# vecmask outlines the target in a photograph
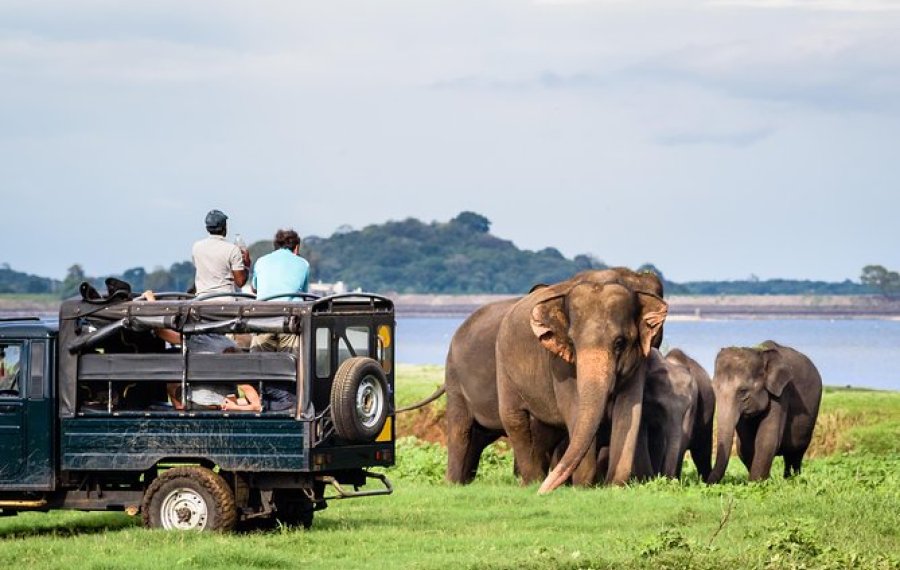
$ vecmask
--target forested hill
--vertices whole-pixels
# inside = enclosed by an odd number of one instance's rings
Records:
[[[329,237],[306,236],[300,253],[311,262],[311,281],[344,282],[348,288],[383,293],[466,294],[518,294],[526,292],[536,283],[554,283],[583,270],[603,268],[607,265],[592,255],[582,254],[569,259],[552,247],[536,251],[520,250],[513,243],[490,234],[490,220],[476,213],[465,211],[449,221],[425,223],[413,218],[368,226],[360,230],[341,228]],[[654,271],[664,279],[666,294],[709,295],[771,294],[792,295],[878,294],[894,297],[900,296],[900,275],[877,264],[864,267],[859,281],[830,282],[778,279],[768,280],[714,281],[671,283],[654,265],[646,264],[635,269]],[[62,281],[22,273],[0,263],[0,293],[35,293],[66,297],[74,295],[82,281],[90,281],[103,291],[103,279],[108,275],[92,276],[79,264],[72,265]],[[149,271],[142,267],[132,267],[115,276],[131,283],[134,290],[186,291],[193,281],[194,269],[190,261],[177,261],[167,268],[159,267]],[[253,260],[272,251],[272,241],[260,240],[250,246]]]
[[[563,280],[581,270],[606,266],[586,254],[568,260],[556,249],[548,248],[535,252],[518,249],[511,241],[501,239],[489,233],[490,223],[486,217],[470,212],[464,212],[447,223],[435,222],[427,224],[413,218],[369,226],[361,230],[337,233],[328,238],[307,238],[304,242],[305,253],[312,266],[313,278],[328,282],[342,281],[353,287],[360,286],[367,290],[406,293],[487,293],[510,294],[526,292],[536,283],[551,283]]]

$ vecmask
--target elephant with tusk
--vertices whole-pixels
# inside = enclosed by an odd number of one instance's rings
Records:
[[[501,323],[514,306],[528,297],[500,301],[483,306],[467,318],[452,337],[445,369],[445,382],[442,388],[447,394],[448,465],[446,479],[452,483],[470,483],[476,475],[481,454],[486,446],[507,433],[501,419],[497,381],[497,340]],[[637,273],[625,267],[581,272],[568,280],[554,285],[539,285],[532,289],[529,296],[560,290],[579,282],[614,283],[633,291],[640,290],[661,298],[663,294],[662,282],[652,273]],[[565,429],[548,425],[533,416],[529,416],[530,447],[528,454],[535,457],[542,477],[548,473],[551,455],[565,435]],[[652,340],[652,346],[659,347],[662,337],[661,323]],[[551,354],[537,345],[542,356]],[[530,330],[530,314],[525,321]],[[536,344],[538,339],[530,339]]]
[[[631,477],[640,426],[647,358],[655,341],[660,337],[668,306],[656,293],[633,289],[617,280],[603,282],[575,278],[566,282],[536,290],[513,305],[500,322],[496,344],[497,389],[500,419],[514,449],[517,466],[525,483],[539,480],[545,476],[545,457],[534,444],[532,426],[535,420],[546,426],[566,429],[570,443],[556,466],[545,478],[539,490],[541,494],[549,493],[571,477],[575,484],[586,485],[594,482],[597,463],[596,435],[609,406],[610,438],[609,465],[605,480],[620,485]]]

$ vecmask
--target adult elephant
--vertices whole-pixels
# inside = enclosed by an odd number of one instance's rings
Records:
[[[706,480],[711,470],[712,427],[715,396],[709,376],[699,364],[679,349],[672,349],[664,357],[658,350],[654,350],[649,359],[644,394],[644,404],[641,437],[645,439],[639,450],[647,449],[647,455],[641,458],[640,465],[636,470],[639,477],[660,476],[680,479],[685,452],[689,450],[702,480]]]
[[[822,394],[822,380],[815,366],[806,356],[795,350],[772,341],[767,341],[755,348],[724,348],[717,355],[713,382],[716,398],[717,433],[716,462],[709,479],[710,484],[721,480],[727,467],[735,432],[738,439],[738,455],[749,471],[750,481],[768,478],[774,457],[780,455],[784,457],[784,477],[799,473],[803,457],[811,441]]]
[[[447,395],[447,407],[446,411],[448,459],[446,478],[449,482],[465,484],[474,480],[483,449],[505,434],[499,415],[497,401],[495,361],[495,346],[499,324],[508,311],[521,298],[514,298],[484,305],[471,314],[456,331],[451,341],[446,363],[444,388]]]
[[[501,322],[513,306],[523,298],[519,297],[484,305],[467,318],[457,330],[451,341],[445,368],[445,383],[427,402],[446,390],[447,398],[448,467],[446,475],[447,481],[464,484],[471,482],[476,475],[481,455],[485,447],[506,433],[500,418],[496,363],[496,342]],[[654,273],[638,273],[626,268],[613,268],[605,270],[584,271],[563,282],[552,286],[540,285],[534,287],[530,294],[575,282],[618,283],[631,289],[645,291],[662,298],[662,283]],[[531,417],[532,448],[531,453],[538,457],[543,473],[547,473],[551,453],[565,433]],[[653,339],[654,346],[660,346],[662,328]]]
[[[516,462],[525,483],[544,477],[544,457],[537,453],[531,428],[534,420],[548,426],[566,428],[570,443],[559,462],[544,480],[539,492],[548,493],[572,477],[574,484],[594,483],[597,462],[596,435],[605,415],[610,414],[610,448],[606,482],[623,484],[631,475],[640,425],[647,357],[667,315],[667,306],[661,297],[646,291],[632,289],[618,280],[598,282],[577,278],[535,291],[513,305],[500,322],[496,346],[497,383],[500,418],[516,455]]]

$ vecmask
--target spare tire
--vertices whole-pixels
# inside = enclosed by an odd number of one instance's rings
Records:
[[[370,442],[378,436],[384,427],[389,410],[387,382],[384,371],[378,362],[370,358],[362,357],[353,357],[344,361],[339,367],[335,375],[330,396],[331,416],[337,435],[343,439],[353,442]]]

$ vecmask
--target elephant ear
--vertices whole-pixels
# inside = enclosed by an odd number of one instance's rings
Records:
[[[556,293],[551,296],[543,296],[534,306],[531,313],[531,329],[543,347],[558,357],[571,364],[575,362],[575,350],[568,335],[569,321],[565,309],[565,293]],[[543,288],[540,292],[547,292],[549,288]]]
[[[649,354],[655,337],[661,330],[667,315],[668,307],[667,303],[661,298],[654,294],[641,291],[637,291],[637,295],[641,311],[639,327],[640,340],[642,353],[646,358]]]
[[[778,350],[769,349],[763,353],[765,365],[765,385],[767,391],[776,397],[780,397],[785,387],[790,382],[791,370]]]

